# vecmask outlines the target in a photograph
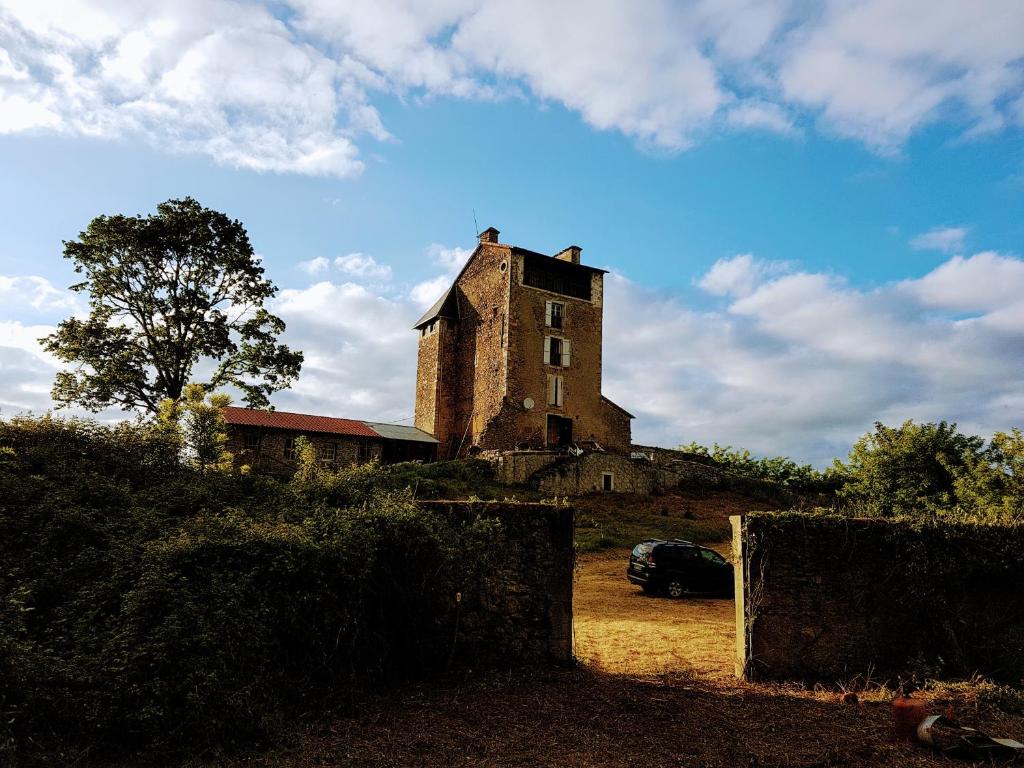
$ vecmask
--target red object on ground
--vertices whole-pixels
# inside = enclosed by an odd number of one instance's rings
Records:
[[[897,741],[916,741],[916,729],[920,723],[927,715],[924,703],[909,697],[898,697],[892,701],[893,725],[893,738]]]

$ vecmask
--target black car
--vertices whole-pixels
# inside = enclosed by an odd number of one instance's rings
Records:
[[[688,592],[713,593],[732,596],[734,586],[732,565],[714,550],[684,540],[654,540],[643,541],[632,550],[626,576],[629,581],[642,587],[645,593],[663,592],[674,598],[681,597]]]

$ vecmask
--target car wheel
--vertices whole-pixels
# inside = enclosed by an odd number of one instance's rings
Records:
[[[676,599],[683,597],[685,591],[685,587],[681,579],[677,578],[671,578],[666,585],[666,590],[669,597]]]

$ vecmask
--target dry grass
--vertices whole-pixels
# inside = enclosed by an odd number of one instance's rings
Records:
[[[464,674],[445,681],[385,695],[364,702],[356,716],[338,719],[296,735],[290,747],[257,755],[201,763],[203,767],[350,766],[557,766],[561,767],[686,766],[713,768],[818,768],[874,766],[947,766],[953,764],[916,745],[890,741],[890,692],[878,687],[860,693],[855,702],[844,701],[843,688],[806,690],[798,686],[747,684],[732,677],[733,629],[731,600],[648,598],[624,579],[624,552],[580,557],[575,605],[577,652],[585,663],[574,669],[514,673]],[[931,708],[941,713],[951,703],[964,721],[996,735],[1024,736],[1024,718],[982,706],[970,686],[944,689]]]
[[[700,597],[678,600],[648,596],[625,579],[625,570],[630,550],[612,550],[599,554],[582,555],[579,559],[574,594],[574,645],[577,658],[599,671],[615,674],[638,675],[680,672],[696,674],[709,679],[732,678],[734,665],[735,611],[733,600]]]

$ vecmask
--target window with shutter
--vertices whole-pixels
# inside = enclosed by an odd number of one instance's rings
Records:
[[[563,326],[564,304],[560,302],[547,301],[545,305],[545,323],[547,327],[561,329]]]
[[[564,340],[558,337],[548,337],[547,343],[549,352],[548,356],[547,363],[554,366],[562,366],[563,357],[564,353],[563,348]]]
[[[562,406],[563,402],[563,382],[561,376],[553,375],[548,375],[548,406]]]

